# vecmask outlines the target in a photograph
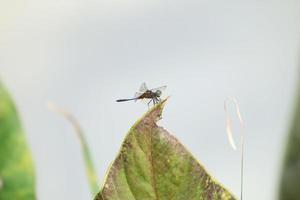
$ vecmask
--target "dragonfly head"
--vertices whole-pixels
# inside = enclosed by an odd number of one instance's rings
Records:
[[[155,90],[155,94],[159,97],[160,97],[162,93],[161,90],[157,90],[156,92]]]

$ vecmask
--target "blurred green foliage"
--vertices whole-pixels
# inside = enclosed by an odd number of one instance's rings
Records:
[[[0,82],[0,200],[31,200],[36,199],[35,194],[35,178],[33,164],[30,152],[28,148],[23,130],[14,105],[12,100],[2,84]]]
[[[81,145],[81,149],[83,154],[85,166],[86,166],[86,173],[91,192],[93,196],[97,194],[99,189],[98,183],[97,180],[97,175],[91,154],[89,148],[87,141],[86,141],[84,133],[80,125],[80,124],[72,114],[68,112],[64,109],[60,108],[54,104],[49,102],[48,107],[49,109],[64,117],[74,128],[76,135],[77,135]]]
[[[298,98],[298,103],[296,106],[294,115],[295,114],[290,133],[287,146],[284,162],[281,180],[279,199],[282,200],[300,200],[300,92]]]

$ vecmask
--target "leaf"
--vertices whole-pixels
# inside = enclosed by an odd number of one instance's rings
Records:
[[[27,146],[26,141],[18,116],[14,105],[9,95],[1,83],[0,84],[0,200],[30,200],[35,199],[35,185],[34,170],[31,155]]]
[[[299,200],[300,198],[300,94],[299,92],[298,103],[297,107],[295,110],[295,114],[292,126],[290,132],[288,140],[284,163],[283,165],[283,169],[281,177],[281,181],[279,199],[282,200]]]
[[[208,173],[175,137],[171,135],[164,129],[155,123],[161,118],[161,114],[166,100],[164,100],[149,111],[131,128],[122,145],[120,152],[110,168],[103,187],[94,200],[202,200],[214,200],[212,199],[235,200],[234,196],[220,185],[214,181]]]

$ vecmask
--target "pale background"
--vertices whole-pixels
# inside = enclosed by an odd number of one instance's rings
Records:
[[[170,1],[110,0],[0,0],[0,72],[1,78],[10,90],[19,109],[36,164],[38,200],[82,200],[91,199],[84,171],[84,167],[79,144],[70,125],[60,117],[46,109],[45,102],[51,100],[73,112],[84,127],[101,182],[109,165],[114,158],[127,131],[137,118],[147,110],[147,105],[140,103],[116,103],[114,99],[131,97],[144,80],[151,88],[167,84],[169,89],[164,93],[171,96],[164,113],[164,118],[160,123],[177,137],[206,167],[216,178],[237,195],[239,194],[239,154],[231,149],[226,138],[223,102],[228,96],[235,96],[239,101],[246,125],[245,192],[245,200],[275,200],[284,145],[294,102],[298,75],[300,38],[300,1],[230,1],[214,0],[210,1],[174,0]]]

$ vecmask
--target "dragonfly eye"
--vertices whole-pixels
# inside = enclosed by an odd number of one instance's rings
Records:
[[[162,93],[160,90],[158,90],[155,92],[158,97],[160,97]]]

